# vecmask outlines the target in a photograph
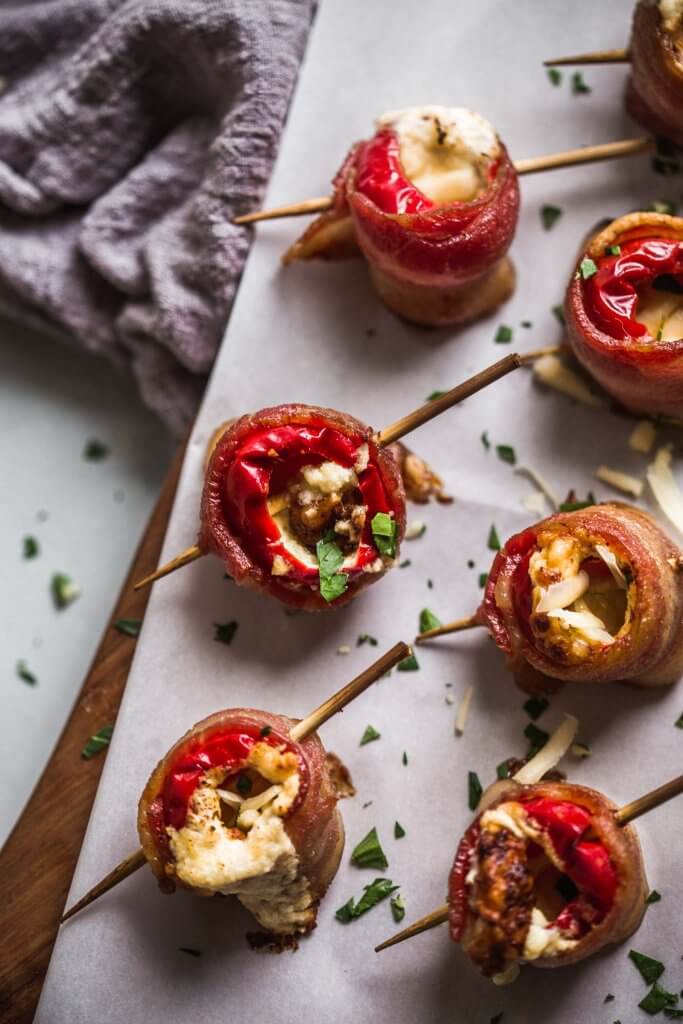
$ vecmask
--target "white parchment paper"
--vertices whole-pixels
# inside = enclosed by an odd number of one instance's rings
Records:
[[[505,1023],[646,1020],[636,1006],[646,988],[626,954],[630,945],[667,962],[666,987],[680,990],[681,807],[674,803],[644,818],[640,827],[651,884],[662,893],[632,942],[576,967],[553,972],[526,969],[517,984],[500,991],[479,976],[441,927],[377,957],[371,948],[395,930],[387,902],[347,927],[336,922],[333,912],[379,873],[350,866],[349,851],[375,825],[390,861],[386,875],[399,884],[407,906],[406,923],[443,903],[453,851],[468,821],[466,777],[474,769],[486,785],[502,758],[525,752],[523,701],[487,636],[473,632],[418,651],[420,670],[383,679],[320,733],[327,747],[339,753],[351,769],[359,794],[342,805],[349,838],[344,862],[321,909],[318,928],[297,953],[263,957],[248,950],[243,935],[254,923],[234,900],[161,895],[145,869],[61,928],[36,1019],[42,1024],[251,1019],[283,1021],[484,1022],[503,1010]],[[532,488],[479,442],[482,431],[545,473],[561,496],[571,487],[614,498],[592,475],[601,461],[643,475],[646,460],[626,448],[633,422],[604,410],[588,410],[534,387],[529,374],[521,371],[420,430],[411,441],[444,475],[458,503],[411,512],[429,525],[424,537],[403,546],[411,566],[395,571],[346,610],[315,616],[287,616],[281,607],[226,582],[219,562],[206,558],[155,586],[70,895],[70,903],[136,847],[135,814],[139,793],[156,761],[191,723],[222,707],[249,705],[302,716],[398,639],[413,639],[420,609],[427,605],[444,620],[472,612],[479,598],[478,575],[491,564],[485,541],[494,522],[502,539],[534,518],[519,503]],[[284,220],[260,228],[185,465],[163,555],[165,560],[195,541],[205,442],[216,424],[240,412],[287,400],[338,406],[380,427],[417,405],[434,389],[449,387],[514,348],[529,349],[559,341],[559,328],[550,308],[560,301],[579,238],[599,218],[680,193],[680,180],[655,177],[643,157],[530,177],[522,183],[523,207],[513,253],[520,277],[515,297],[496,315],[462,332],[420,330],[399,322],[374,299],[363,262],[279,268],[278,257],[303,224]],[[640,134],[622,112],[623,66],[585,70],[590,95],[572,96],[566,71],[560,88],[552,87],[540,65],[544,56],[625,45],[631,11],[623,0],[501,2],[323,0],[315,25],[268,199],[270,205],[324,193],[351,141],[369,134],[372,118],[387,108],[433,102],[469,105],[492,119],[516,158]],[[567,763],[571,776],[625,802],[681,771],[683,740],[673,724],[683,707],[680,688],[649,692],[611,685],[562,690],[538,724],[550,731],[569,710],[581,719],[581,737],[595,751],[588,761]],[[454,737],[456,703],[470,684],[476,689],[466,734]],[[213,624],[234,618],[240,625],[230,648],[213,641]],[[538,212],[545,202],[565,210],[554,230],[545,233]],[[492,342],[500,322],[514,326],[512,347]],[[359,739],[370,722],[382,739],[361,748]],[[380,647],[354,646],[361,632],[377,636]],[[402,840],[392,838],[395,819],[407,830]],[[188,957],[178,947],[197,948],[202,957]]]

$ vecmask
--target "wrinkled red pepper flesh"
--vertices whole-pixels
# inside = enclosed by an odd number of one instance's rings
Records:
[[[665,275],[673,277],[678,285],[683,287],[683,243],[671,240],[654,238],[645,240],[640,239],[622,244],[618,255],[607,254],[597,262],[597,272],[582,282],[585,308],[591,319],[601,331],[618,340],[641,339],[648,334],[647,326],[637,320],[639,295],[638,289],[653,282],[658,277]]]
[[[288,813],[292,813],[303,799],[308,785],[308,769],[297,745],[272,729],[265,737],[258,726],[245,723],[237,728],[218,731],[212,735],[199,737],[188,745],[171,766],[165,778],[162,792],[150,809],[149,820],[156,838],[168,825],[179,830],[185,823],[189,802],[203,775],[212,768],[219,768],[225,771],[227,781],[244,768],[250,752],[258,742],[296,753],[299,764],[299,788],[297,796]]]
[[[481,830],[478,818],[470,826],[462,838],[458,847],[449,879],[449,920],[453,941],[460,941],[465,929],[468,913],[468,903],[466,879],[479,838]]]
[[[332,461],[346,468],[353,466],[364,438],[348,436],[322,422],[313,421],[304,425],[290,425],[255,431],[237,450],[226,475],[223,494],[224,515],[231,528],[240,538],[249,555],[269,573],[277,554],[291,566],[286,579],[317,587],[319,578],[318,569],[306,565],[290,552],[280,539],[280,530],[267,509],[267,500],[281,492],[302,467]],[[370,460],[366,469],[358,473],[359,490],[367,510],[366,518],[353,565],[342,570],[352,579],[379,556],[372,539],[371,520],[377,512],[388,513],[393,511],[378,469]]]

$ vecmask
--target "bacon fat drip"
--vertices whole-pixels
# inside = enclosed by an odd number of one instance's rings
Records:
[[[313,406],[294,404],[272,407],[232,421],[218,438],[208,463],[202,500],[199,548],[220,557],[235,582],[263,591],[290,605],[313,611],[346,603],[394,564],[405,529],[405,496],[396,456],[376,444],[372,429],[349,415]],[[325,577],[334,576],[330,588],[322,586],[321,563]]]
[[[636,930],[645,911],[648,888],[638,835],[632,826],[619,827],[614,816],[616,805],[594,789],[568,783],[546,782],[525,786],[511,782],[467,830],[458,848],[449,879],[449,932],[483,974],[502,984],[515,979],[520,964],[528,963],[538,967],[560,967],[582,960],[610,944],[621,942]]]
[[[519,207],[518,177],[505,147],[491,126],[482,116],[463,108],[428,106],[389,112],[378,119],[375,136],[353,146],[334,181],[334,208],[317,219],[285,256],[283,261],[317,258],[336,259],[358,254],[358,246],[367,261],[374,286],[384,304],[404,319],[430,326],[461,324],[486,314],[511,296],[515,283],[514,267],[506,255],[515,233]]]
[[[635,9],[629,51],[631,69],[626,92],[626,106],[631,116],[652,134],[670,139],[678,145],[683,145],[683,4],[678,0],[640,0]]]
[[[565,305],[568,341],[577,359],[608,393],[627,408],[635,412],[683,417],[683,219],[656,213],[632,213],[614,221],[591,241],[568,288]]]
[[[255,710],[233,709],[215,713],[197,724],[172,747],[153,772],[143,792],[138,808],[138,830],[143,851],[163,891],[172,893],[178,885],[202,895],[234,894],[265,929],[277,934],[308,933],[315,925],[319,903],[337,870],[344,844],[343,822],[336,806],[337,794],[327,766],[323,746],[315,734],[298,744],[287,737],[296,720]]]
[[[511,669],[522,686],[542,682],[542,677],[577,682],[627,681],[646,686],[671,684],[683,674],[683,575],[677,567],[681,552],[648,514],[625,504],[606,503],[571,512],[556,514],[510,538],[495,558],[477,617],[487,626],[497,646],[509,656]]]

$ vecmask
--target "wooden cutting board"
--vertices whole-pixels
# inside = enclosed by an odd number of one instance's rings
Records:
[[[2,882],[2,927],[0,931],[0,1024],[28,1024],[33,1018],[106,754],[84,761],[80,755],[86,741],[104,725],[115,721],[135,648],[135,639],[120,634],[112,625],[119,618],[143,618],[150,591],[133,592],[132,583],[156,569],[177,486],[186,445],[182,444],[170,467],[158,499],[73,710],[42,775],[12,833],[0,853],[0,878]]]

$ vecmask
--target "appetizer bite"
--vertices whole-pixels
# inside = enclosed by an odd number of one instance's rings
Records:
[[[622,503],[606,503],[555,514],[510,538],[496,556],[487,581],[483,600],[474,617],[428,631],[420,635],[419,642],[465,628],[485,625],[498,647],[508,655],[508,665],[520,686],[540,689],[548,679],[593,683],[625,681],[644,686],[669,685],[683,674],[683,591],[682,552],[647,513]]]
[[[499,984],[514,980],[522,963],[542,967],[560,967],[582,960],[606,946],[623,941],[637,929],[645,910],[648,889],[641,849],[635,828],[617,824],[615,804],[596,790],[565,782],[544,782],[522,786],[512,780],[467,830],[459,845],[448,882],[448,920],[450,936],[484,975]]]
[[[654,135],[668,138],[678,145],[683,145],[683,7],[678,0],[639,0],[635,9],[629,51],[631,70],[626,89],[626,107],[632,117]]]
[[[633,412],[683,417],[683,219],[653,212],[638,212],[616,219],[593,238],[582,255],[568,288],[564,307],[569,345],[579,362],[614,399]]]
[[[284,256],[284,263],[311,258],[336,259],[361,254],[366,258],[374,287],[384,304],[403,318],[424,325],[462,324],[490,312],[511,296],[515,283],[514,269],[507,255],[516,228],[519,205],[517,174],[506,149],[489,122],[475,112],[458,107],[424,106],[385,113],[377,120],[375,136],[353,146],[334,180],[333,208],[318,218]]]

